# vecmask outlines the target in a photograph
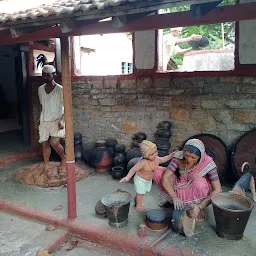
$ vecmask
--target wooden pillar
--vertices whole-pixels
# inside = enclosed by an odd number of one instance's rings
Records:
[[[67,162],[66,160],[67,182],[68,209],[68,218],[76,218],[77,214],[76,207],[76,184],[75,175],[74,140],[73,116],[72,105],[72,97],[71,82],[70,51],[69,40],[68,36],[64,36],[60,38],[61,42],[61,50],[62,82],[63,89],[64,107],[65,129],[65,138],[66,154]]]

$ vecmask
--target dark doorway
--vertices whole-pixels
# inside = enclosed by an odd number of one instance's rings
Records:
[[[29,106],[26,63],[25,53],[27,49],[20,45],[14,45],[10,46],[0,46],[0,71],[1,69],[0,78],[0,157],[6,156],[10,154],[21,153],[29,150],[30,140],[30,133],[29,126],[30,122],[29,117]]]

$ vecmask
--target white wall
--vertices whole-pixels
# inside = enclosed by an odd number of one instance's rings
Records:
[[[74,58],[81,58],[81,75],[117,75],[122,74],[121,64],[122,62],[133,63],[133,57],[132,40],[128,38],[126,33],[120,33],[118,34],[109,34],[99,35],[81,36],[79,43],[78,40],[74,40],[74,46],[76,49],[78,44],[80,44],[80,47],[85,47],[89,49],[95,49],[95,52],[88,53],[81,50],[81,57],[77,52]]]

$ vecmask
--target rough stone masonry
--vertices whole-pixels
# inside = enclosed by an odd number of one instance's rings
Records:
[[[160,77],[136,78],[138,79],[123,77],[115,78],[107,77],[89,81],[81,77],[80,82],[72,82],[74,121],[75,131],[82,133],[85,142],[114,137],[120,142],[129,146],[132,134],[138,131],[145,132],[150,140],[154,140],[154,134],[158,122],[165,120],[170,120],[173,124],[171,141],[172,149],[177,149],[188,137],[200,133],[209,133],[219,136],[230,147],[240,135],[253,128],[256,128],[256,78],[252,77],[197,77],[189,78],[164,76]],[[33,107],[35,121],[38,117],[38,102],[35,96]],[[38,88],[33,88],[35,93]]]

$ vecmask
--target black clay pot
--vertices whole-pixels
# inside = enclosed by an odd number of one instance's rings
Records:
[[[115,153],[116,155],[120,153],[123,153],[124,155],[126,148],[124,144],[116,144],[115,147]]]
[[[158,155],[159,157],[163,157],[169,155],[168,151],[166,151],[158,150]],[[170,161],[168,161],[159,165],[162,165],[160,166],[167,167],[169,165]]]
[[[134,134],[132,138],[132,140],[134,140],[135,142],[135,140],[139,142],[140,143],[144,140],[148,139],[147,138],[147,135],[145,133],[141,132],[138,132]]]
[[[137,157],[132,159],[128,162],[127,167],[127,171],[128,173],[130,169],[141,160],[141,157]]]
[[[90,161],[91,155],[93,151],[96,147],[96,142],[90,142],[92,143],[88,143],[83,146],[82,151],[82,157],[85,162],[90,163]]]
[[[126,163],[126,159],[124,155],[124,154],[121,153],[119,154],[114,157],[113,163],[114,161],[114,166],[120,166],[125,164]]]
[[[78,144],[74,146],[74,152],[75,160],[77,161],[82,159],[82,144]]]
[[[106,147],[108,148],[112,155],[112,157],[114,157],[114,153],[115,153],[114,149],[116,144],[117,144],[117,140],[114,138],[110,138],[106,139]]]
[[[170,130],[161,129],[157,129],[156,133],[154,134],[158,137],[156,138],[164,138],[169,139],[172,135],[172,134]]]
[[[170,149],[171,145],[171,142],[170,144],[169,140],[162,138],[157,138],[156,140],[156,144],[158,149],[164,151],[168,151]]]
[[[74,140],[82,140],[82,134],[80,132],[76,132],[75,134],[74,132]]]
[[[172,123],[168,121],[162,121],[158,123],[157,128],[157,129],[161,129],[170,130],[172,125]]]
[[[93,167],[95,167],[96,171],[99,172],[105,172],[110,171],[113,163],[113,158],[111,153],[107,147],[106,146],[106,141],[102,140],[98,140],[100,141],[97,141],[97,146],[93,151],[90,157],[90,161]]]
[[[130,149],[130,150],[126,152],[126,161],[127,163],[132,159],[137,157],[141,157],[142,155],[139,149],[135,148],[134,148]]]
[[[123,167],[119,167],[120,166],[116,167],[112,167],[111,174],[114,179],[119,179],[123,178],[126,174],[126,173]]]

